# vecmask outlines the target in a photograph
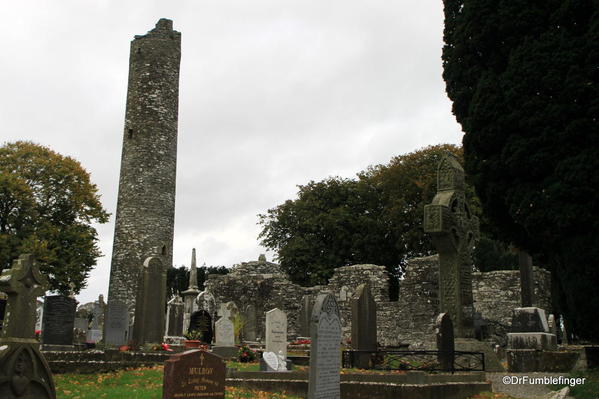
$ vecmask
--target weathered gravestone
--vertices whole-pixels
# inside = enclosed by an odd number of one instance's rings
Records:
[[[340,379],[341,357],[340,345],[341,337],[341,329],[339,309],[334,296],[330,293],[318,295],[313,308],[311,319],[311,340],[308,399],[340,399]]]
[[[246,341],[256,341],[257,337],[257,312],[255,304],[248,304],[245,309],[245,317],[244,315],[245,322],[243,326],[243,339]]]
[[[6,299],[2,297],[4,293],[0,293],[0,329],[1,331],[2,322],[4,318],[4,316],[6,305]]]
[[[163,341],[165,325],[166,283],[166,269],[161,258],[157,255],[149,256],[144,262],[142,270],[142,280],[140,284],[140,289],[136,303],[133,333],[133,342],[138,345],[142,345],[146,343],[160,343]],[[157,248],[153,253],[157,253]]]
[[[314,303],[312,296],[308,295],[302,296],[299,318],[300,330],[299,332],[301,337],[310,337],[310,326],[311,314]]]
[[[212,319],[210,315],[206,310],[200,310],[192,313],[190,320],[190,326],[188,331],[200,331],[200,337],[199,339],[203,342],[208,344],[212,343],[213,335],[212,323]]]
[[[179,295],[175,295],[167,304],[166,327],[166,335],[170,337],[178,337],[182,336],[183,332],[183,327],[184,305],[182,300]]]
[[[371,352],[377,352],[377,335],[376,304],[372,295],[369,284],[361,284],[357,289],[351,301],[352,318],[351,331],[351,347],[357,352],[353,352],[353,366],[359,368],[369,368],[370,364]]]
[[[237,353],[237,349],[235,346],[235,338],[233,321],[226,317],[221,317],[215,324],[215,345],[213,348],[213,352],[223,357],[228,358],[234,357]]]
[[[284,363],[286,362],[287,354],[287,315],[281,310],[276,308],[266,312],[266,325],[265,332],[266,346],[265,350],[268,352],[272,352],[282,358]]]
[[[42,341],[44,345],[53,345],[68,346],[73,344],[73,332],[77,302],[74,298],[58,295],[45,297],[43,314]]]
[[[218,356],[208,352],[197,350],[193,350],[171,356],[164,364],[163,395],[163,399],[176,399],[225,398],[225,364],[222,358]]]
[[[453,324],[450,317],[447,313],[442,313],[437,316],[435,323],[436,340],[438,353],[437,360],[440,366],[441,370],[453,372],[454,368],[455,345]]]
[[[127,344],[129,338],[128,334],[129,326],[129,313],[127,304],[121,301],[114,300],[108,302],[104,325],[104,338],[105,344],[118,346]]]
[[[53,379],[48,364],[39,350],[39,344],[35,338],[35,331],[36,297],[43,295],[48,284],[46,278],[39,272],[39,268],[32,255],[26,254],[13,261],[12,268],[4,270],[0,276],[0,289],[8,294],[5,317],[3,321],[3,327],[0,333],[0,399],[56,399],[56,394]]]
[[[440,312],[449,314],[454,323],[455,337],[474,338],[473,317],[474,313],[472,287],[472,252],[475,243],[479,236],[479,222],[477,217],[472,214],[465,199],[465,187],[464,172],[456,157],[448,152],[439,163],[437,179],[437,192],[431,204],[424,207],[424,231],[431,234],[432,240],[439,254],[440,269],[439,274],[439,302]]]

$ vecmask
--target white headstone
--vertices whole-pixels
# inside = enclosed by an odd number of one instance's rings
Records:
[[[278,371],[279,369],[279,359],[277,355],[273,352],[264,352],[262,356],[265,362],[269,369],[268,371]]]
[[[273,352],[276,354],[282,354],[285,361],[286,360],[287,352],[287,315],[281,309],[276,308],[266,312],[266,352]]]
[[[233,322],[227,317],[221,317],[215,324],[215,329],[216,345],[221,346],[235,346],[234,327]]]
[[[341,358],[340,344],[341,338],[341,326],[338,306],[333,294],[319,294],[315,302],[311,317],[311,343],[309,377],[309,384],[308,399],[340,399],[340,380]]]

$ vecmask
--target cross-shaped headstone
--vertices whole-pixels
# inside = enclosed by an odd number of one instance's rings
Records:
[[[0,339],[5,338],[14,338],[35,339],[36,301],[38,297],[43,295],[48,285],[47,279],[40,273],[38,265],[31,254],[23,254],[19,258],[14,260],[11,268],[3,271],[0,277],[0,289],[8,294],[7,306],[2,328],[0,335]]]
[[[440,266],[439,281],[439,287],[440,313],[448,313],[454,321],[455,337],[474,338],[473,322],[472,271],[472,261],[471,256],[474,245],[479,237],[479,222],[477,217],[473,216],[465,200],[465,188],[464,172],[456,157],[448,152],[442,159],[438,167],[437,184],[437,193],[430,205],[426,205],[424,211],[424,231],[431,234],[433,243],[439,253]]]

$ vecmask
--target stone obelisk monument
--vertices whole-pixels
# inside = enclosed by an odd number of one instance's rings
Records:
[[[179,70],[181,53],[181,34],[173,29],[172,20],[160,19],[154,28],[145,35],[135,37],[131,44],[126,112],[123,139],[118,199],[108,298],[109,311],[112,302],[126,303],[130,313],[134,313],[144,261],[156,250],[165,268],[172,267],[172,256],[174,225],[177,146]]]

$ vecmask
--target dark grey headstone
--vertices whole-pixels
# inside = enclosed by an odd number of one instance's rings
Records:
[[[120,301],[108,301],[107,310],[104,323],[105,334],[104,337],[105,344],[118,346],[127,344],[128,339],[129,321],[129,313],[127,304]]]
[[[453,371],[454,367],[455,344],[453,324],[448,313],[442,313],[437,316],[435,323],[436,340],[437,344],[438,355],[437,359],[443,371]]]
[[[311,343],[310,358],[308,399],[340,399],[340,380],[341,358],[340,344],[341,338],[341,329],[339,309],[334,296],[329,293],[319,295],[316,299],[311,318]]]
[[[201,331],[201,336],[200,340],[205,343],[212,344],[213,334],[212,323],[212,319],[210,315],[207,311],[203,310],[199,310],[191,314],[189,331]]]
[[[0,331],[2,328],[2,324],[4,317],[5,312],[6,304],[7,301],[4,299],[0,299]]]
[[[157,344],[163,341],[165,326],[166,284],[166,269],[161,258],[158,255],[147,257],[143,264],[142,273],[142,280],[140,284],[139,293],[136,302],[133,335],[132,339],[135,344],[140,345],[147,343],[152,343]]]
[[[357,350],[353,354],[353,361],[354,367],[365,369],[370,367],[371,352],[377,351],[377,334],[376,305],[368,284],[361,284],[357,289],[355,294],[351,301],[352,318],[351,331],[351,343],[352,349]]]
[[[368,284],[361,284],[357,289],[355,294],[351,301],[352,317],[352,328],[351,332],[352,344],[352,348],[358,350],[373,351],[377,351],[377,335],[376,302],[375,302]]]
[[[306,337],[310,336],[310,322],[311,314],[314,303],[312,296],[306,295],[302,297],[300,313],[299,318],[300,329],[299,334],[301,336]]]
[[[244,320],[245,318],[245,323],[243,326],[243,339],[247,341],[256,341],[257,337],[257,313],[256,306],[250,303],[245,309]]]
[[[76,299],[60,295],[45,297],[43,314],[42,341],[45,345],[73,345],[73,335],[76,307],[77,304]]]

